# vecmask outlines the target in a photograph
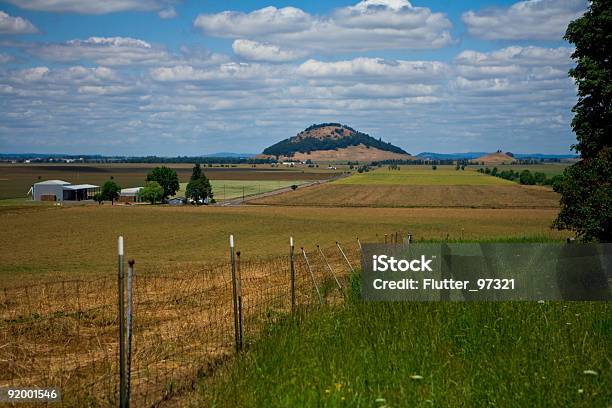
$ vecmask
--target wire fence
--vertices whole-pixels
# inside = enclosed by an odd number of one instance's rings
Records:
[[[215,264],[193,263],[178,270],[171,264],[153,269],[139,269],[137,259],[131,279],[131,299],[126,300],[132,312],[128,331],[131,341],[129,364],[129,401],[134,406],[155,406],[183,391],[192,389],[198,379],[208,374],[240,349],[255,341],[267,325],[287,316],[295,309],[307,310],[312,305],[341,303],[351,270],[360,260],[359,244],[354,242],[349,245],[294,249],[292,269],[288,245],[286,255],[264,259],[239,252],[239,246],[233,249],[237,297],[233,296],[232,268],[230,262]],[[57,387],[62,389],[62,406],[117,406],[121,404],[120,385],[120,325],[117,274],[90,280],[69,280],[2,289],[0,293],[0,387]],[[239,315],[239,334],[235,330],[234,298]]]

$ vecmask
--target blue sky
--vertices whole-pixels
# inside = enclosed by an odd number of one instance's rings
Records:
[[[0,152],[91,153],[130,155],[196,155],[221,151],[258,152],[274,142],[293,135],[314,122],[340,122],[389,141],[412,153],[504,150],[518,152],[567,153],[575,139],[570,127],[576,88],[566,71],[572,66],[571,45],[561,39],[568,22],[582,14],[588,5],[584,0],[473,1],[461,2],[446,0],[417,1],[397,0],[331,1],[254,1],[232,2],[153,0],[115,0],[97,3],[73,0],[0,0]]]

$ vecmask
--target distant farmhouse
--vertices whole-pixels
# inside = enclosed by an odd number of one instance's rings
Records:
[[[68,182],[61,180],[48,180],[33,184],[28,193],[34,201],[79,201],[92,199],[94,194],[98,193],[101,187],[90,184],[82,184],[74,185]]]

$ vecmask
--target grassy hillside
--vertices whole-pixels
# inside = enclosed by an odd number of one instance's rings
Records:
[[[232,366],[211,381],[202,381],[194,403],[207,406],[226,407],[276,407],[299,406],[355,407],[443,406],[556,407],[606,407],[612,402],[609,351],[612,340],[610,329],[612,322],[610,305],[604,302],[496,303],[367,303],[354,300],[345,308],[310,312],[305,320],[294,320],[270,327],[266,336]]]

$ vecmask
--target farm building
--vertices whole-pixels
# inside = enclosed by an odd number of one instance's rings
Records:
[[[127,188],[121,189],[119,198],[118,202],[139,202],[140,200],[138,194],[143,187],[134,187],[132,188]]]
[[[99,192],[99,186],[88,184],[84,184],[74,185],[68,182],[61,180],[48,180],[33,184],[33,185],[28,193],[32,195],[32,200],[37,201],[78,201],[91,199],[95,193]]]

